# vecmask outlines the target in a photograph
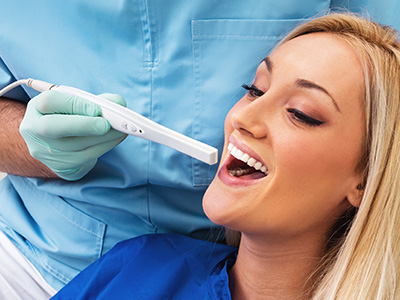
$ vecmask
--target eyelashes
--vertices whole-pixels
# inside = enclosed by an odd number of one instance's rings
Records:
[[[307,124],[305,125],[314,126],[319,126],[325,123],[321,121],[311,117],[298,110],[293,108],[288,108],[287,111],[292,114],[293,118],[299,121],[300,122]]]
[[[264,92],[259,89],[255,86],[253,84],[250,86],[246,84],[242,84],[242,87],[247,90],[250,96],[253,97],[259,97],[265,94],[264,93]]]
[[[287,111],[291,114],[293,119],[301,123],[303,123],[311,127],[319,126],[325,123],[312,117],[311,117],[299,110],[294,108],[288,108]],[[242,87],[247,90],[249,95],[253,98],[262,97],[265,93],[254,85],[253,84],[251,85],[243,84]]]

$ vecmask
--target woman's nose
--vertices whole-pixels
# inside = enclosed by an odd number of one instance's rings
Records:
[[[266,137],[267,133],[267,126],[265,118],[265,109],[260,100],[262,99],[258,99],[255,101],[254,101],[238,107],[231,115],[231,122],[232,126],[242,134],[246,135],[250,135],[255,138],[262,138]],[[257,100],[259,101],[257,104]]]

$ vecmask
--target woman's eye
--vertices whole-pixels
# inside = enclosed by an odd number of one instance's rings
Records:
[[[252,85],[250,86],[246,84],[243,84],[242,87],[247,90],[249,95],[254,98],[259,97],[265,94],[264,93],[264,92],[257,88],[256,86]]]
[[[292,114],[294,119],[303,123],[310,126],[318,126],[323,124],[324,122],[318,120],[311,117],[296,109],[291,108],[287,110],[287,111]]]

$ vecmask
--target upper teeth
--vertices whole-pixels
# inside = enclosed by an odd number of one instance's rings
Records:
[[[239,160],[243,161],[243,162],[257,170],[259,170],[267,175],[268,175],[269,172],[266,166],[265,166],[260,162],[255,159],[248,154],[236,148],[233,144],[229,143],[228,148],[230,154]]]

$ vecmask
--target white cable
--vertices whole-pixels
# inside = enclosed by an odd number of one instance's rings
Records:
[[[29,79],[23,79],[12,83],[1,90],[0,91],[0,97],[2,97],[2,96],[16,87],[22,85],[27,84],[28,80]]]

